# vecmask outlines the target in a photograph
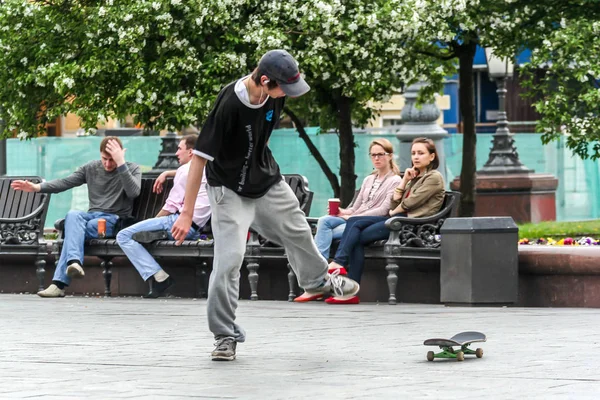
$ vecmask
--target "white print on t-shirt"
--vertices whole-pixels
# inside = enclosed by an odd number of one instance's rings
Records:
[[[251,157],[253,151],[254,143],[253,144],[252,125],[246,125],[246,130],[248,134],[248,149],[247,153],[245,157],[245,161],[241,171],[240,180],[238,183],[238,187],[237,191],[240,192],[242,191],[246,181],[247,173],[249,166],[249,161]]]

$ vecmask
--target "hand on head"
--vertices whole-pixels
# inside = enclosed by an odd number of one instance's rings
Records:
[[[122,166],[125,162],[125,155],[126,149],[122,148],[116,140],[109,140],[106,145],[106,152],[110,155],[117,166]]]

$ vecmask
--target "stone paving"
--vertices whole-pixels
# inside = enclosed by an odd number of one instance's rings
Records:
[[[233,362],[212,362],[209,357],[213,341],[205,322],[205,300],[179,299],[146,300],[139,298],[86,298],[42,299],[32,295],[0,295],[0,398],[96,399],[190,399],[296,399],[329,398],[335,399],[510,398],[600,398],[600,362],[597,333],[600,322],[600,312],[595,309],[453,308],[436,305],[390,305],[369,303],[353,306],[335,306],[322,303],[300,304],[265,301],[241,301],[237,318],[247,331],[248,341],[238,346],[238,359]],[[426,361],[426,351],[434,349],[421,345],[426,338],[451,335],[464,330],[478,330],[488,334],[488,342],[481,344],[485,352],[483,359]]]

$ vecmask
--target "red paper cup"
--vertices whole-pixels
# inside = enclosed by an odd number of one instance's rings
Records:
[[[339,213],[340,200],[338,198],[328,199],[329,207],[329,215],[333,216],[337,216]]]
[[[98,237],[100,238],[104,238],[106,235],[106,220],[102,218],[98,219]]]

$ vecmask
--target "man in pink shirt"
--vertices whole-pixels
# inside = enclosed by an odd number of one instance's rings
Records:
[[[157,240],[172,240],[171,229],[183,206],[184,202],[185,189],[193,150],[197,139],[197,135],[186,135],[180,142],[176,154],[181,165],[176,171],[163,172],[157,179],[153,188],[156,193],[160,193],[163,189],[163,184],[168,176],[174,176],[174,184],[163,207],[156,217],[142,221],[120,231],[117,235],[117,242],[144,280],[153,279],[152,288],[145,298],[156,298],[163,294],[166,290],[174,284],[174,280],[166,273],[148,252],[141,243],[147,243]],[[203,227],[210,218],[210,206],[206,188],[206,179],[203,179],[195,201],[192,228],[186,236],[186,240],[197,240]]]

